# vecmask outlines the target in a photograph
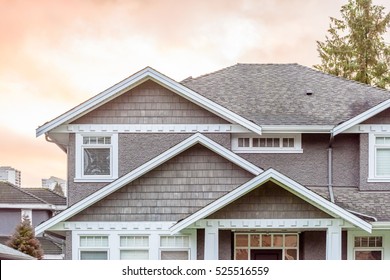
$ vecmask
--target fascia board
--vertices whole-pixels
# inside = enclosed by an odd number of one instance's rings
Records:
[[[26,204],[20,203],[16,204],[10,203],[0,203],[0,208],[13,209],[23,209],[42,210],[54,210],[58,208],[54,205],[48,204]]]
[[[105,103],[131,88],[136,86],[145,80],[150,79],[171,90],[190,101],[208,110],[229,121],[237,123],[250,130],[258,134],[261,134],[261,127],[231,111],[193,91],[170,78],[149,67],[147,67],[115,85],[95,96],[49,122],[43,125],[36,130],[36,137],[38,137],[62,124],[71,120],[94,109],[95,107]]]
[[[334,127],[334,125],[263,125],[261,126],[262,130],[262,133],[330,133],[331,131]]]
[[[75,204],[66,210],[45,222],[37,226],[36,231],[39,234],[58,223],[67,219],[78,213],[122,187],[145,174],[165,162],[191,147],[199,143],[222,156],[255,175],[255,176],[264,171],[262,169],[245,160],[208,138],[199,133],[197,133],[146,163],[125,175],[119,178],[113,182],[96,192]]]
[[[273,169],[268,169],[266,171],[239,187],[217,200],[183,220],[171,227],[171,233],[174,234],[187,227],[199,220],[217,211],[230,203],[246,194],[254,189],[259,185],[269,180],[273,181],[282,187],[292,192],[309,203],[313,204],[329,213],[342,218],[360,228],[368,232],[371,232],[372,228],[370,224],[348,212],[335,204],[330,202],[306,188],[296,182]]]
[[[344,122],[339,125],[334,127],[332,131],[334,137],[335,136],[341,133],[350,128],[368,119],[385,110],[389,108],[390,106],[390,99],[387,100],[354,117],[349,120]]]

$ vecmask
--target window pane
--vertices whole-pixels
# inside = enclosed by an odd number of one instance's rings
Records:
[[[260,235],[256,234],[257,235],[251,235],[250,240],[250,246],[253,247],[260,247]]]
[[[384,144],[385,142],[385,138],[383,137],[376,137],[376,141],[375,139],[376,144]]]
[[[107,251],[81,251],[80,254],[80,259],[83,260],[107,260],[108,258],[108,256]]]
[[[80,247],[108,247],[108,236],[80,236]]]
[[[248,235],[244,234],[245,235],[239,234],[241,235],[236,235],[236,246],[241,247],[248,247]]]
[[[390,149],[377,149],[376,152],[376,175],[381,176],[383,176],[390,175]]]
[[[355,251],[355,259],[358,260],[381,260],[382,258],[382,251],[378,250],[376,251]]]
[[[264,138],[260,138],[260,147],[265,147],[266,145],[266,139]]]
[[[120,259],[123,260],[148,260],[149,258],[149,254],[148,250],[121,250],[120,253]]]
[[[282,247],[283,245],[283,235],[274,235],[273,238],[273,247]]]
[[[235,259],[238,260],[248,260],[248,249],[236,249],[236,255]]]
[[[255,147],[259,147],[259,138],[253,138],[252,141],[252,146]]]
[[[149,245],[149,240],[148,236],[121,236],[120,239],[120,246],[123,247],[148,247]]]
[[[110,149],[108,148],[84,148],[84,175],[110,175]]]
[[[285,238],[285,246],[288,247],[297,247],[298,242],[297,239],[297,235],[286,235]]]
[[[274,138],[274,147],[280,147],[280,139],[278,138]]]
[[[162,247],[181,248],[185,248],[189,247],[189,236],[161,236],[160,241],[161,248]]]
[[[271,239],[272,235],[262,235],[262,247],[271,247]]]
[[[295,249],[286,249],[285,252],[285,260],[297,260],[297,250]]]
[[[267,138],[267,145],[265,146],[269,147],[273,147],[273,139],[271,138]]]
[[[161,251],[161,260],[188,260],[189,258],[189,256],[188,251]]]

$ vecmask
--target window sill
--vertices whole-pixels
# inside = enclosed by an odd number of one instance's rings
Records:
[[[368,178],[367,181],[369,183],[388,183],[390,182],[390,178]]]
[[[115,180],[117,178],[74,178],[74,182],[76,183],[89,182],[111,182]]]
[[[270,150],[272,149],[266,150],[256,150],[250,149],[246,150],[236,149],[231,150],[235,153],[239,154],[240,153],[247,153],[245,154],[255,153],[274,154],[286,154],[291,153],[289,154],[299,153],[303,153],[303,149],[279,150]]]

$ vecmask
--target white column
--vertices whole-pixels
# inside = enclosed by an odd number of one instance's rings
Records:
[[[341,227],[338,225],[333,225],[329,227],[328,227],[327,231],[326,246],[326,259],[329,260],[341,260],[342,239],[342,234]]]
[[[215,222],[212,222],[208,221],[205,228],[204,252],[204,259],[207,260],[218,260],[219,256],[218,252],[219,248],[218,244],[219,242],[218,230],[218,226],[216,226]]]

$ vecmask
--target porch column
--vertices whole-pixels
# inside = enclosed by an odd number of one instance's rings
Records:
[[[342,239],[342,235],[341,228],[339,225],[333,225],[327,228],[326,249],[326,259],[329,260],[341,260]]]
[[[214,221],[208,221],[205,228],[204,252],[204,260],[218,260],[219,256],[219,245],[218,247],[219,241],[219,236],[218,227]]]

